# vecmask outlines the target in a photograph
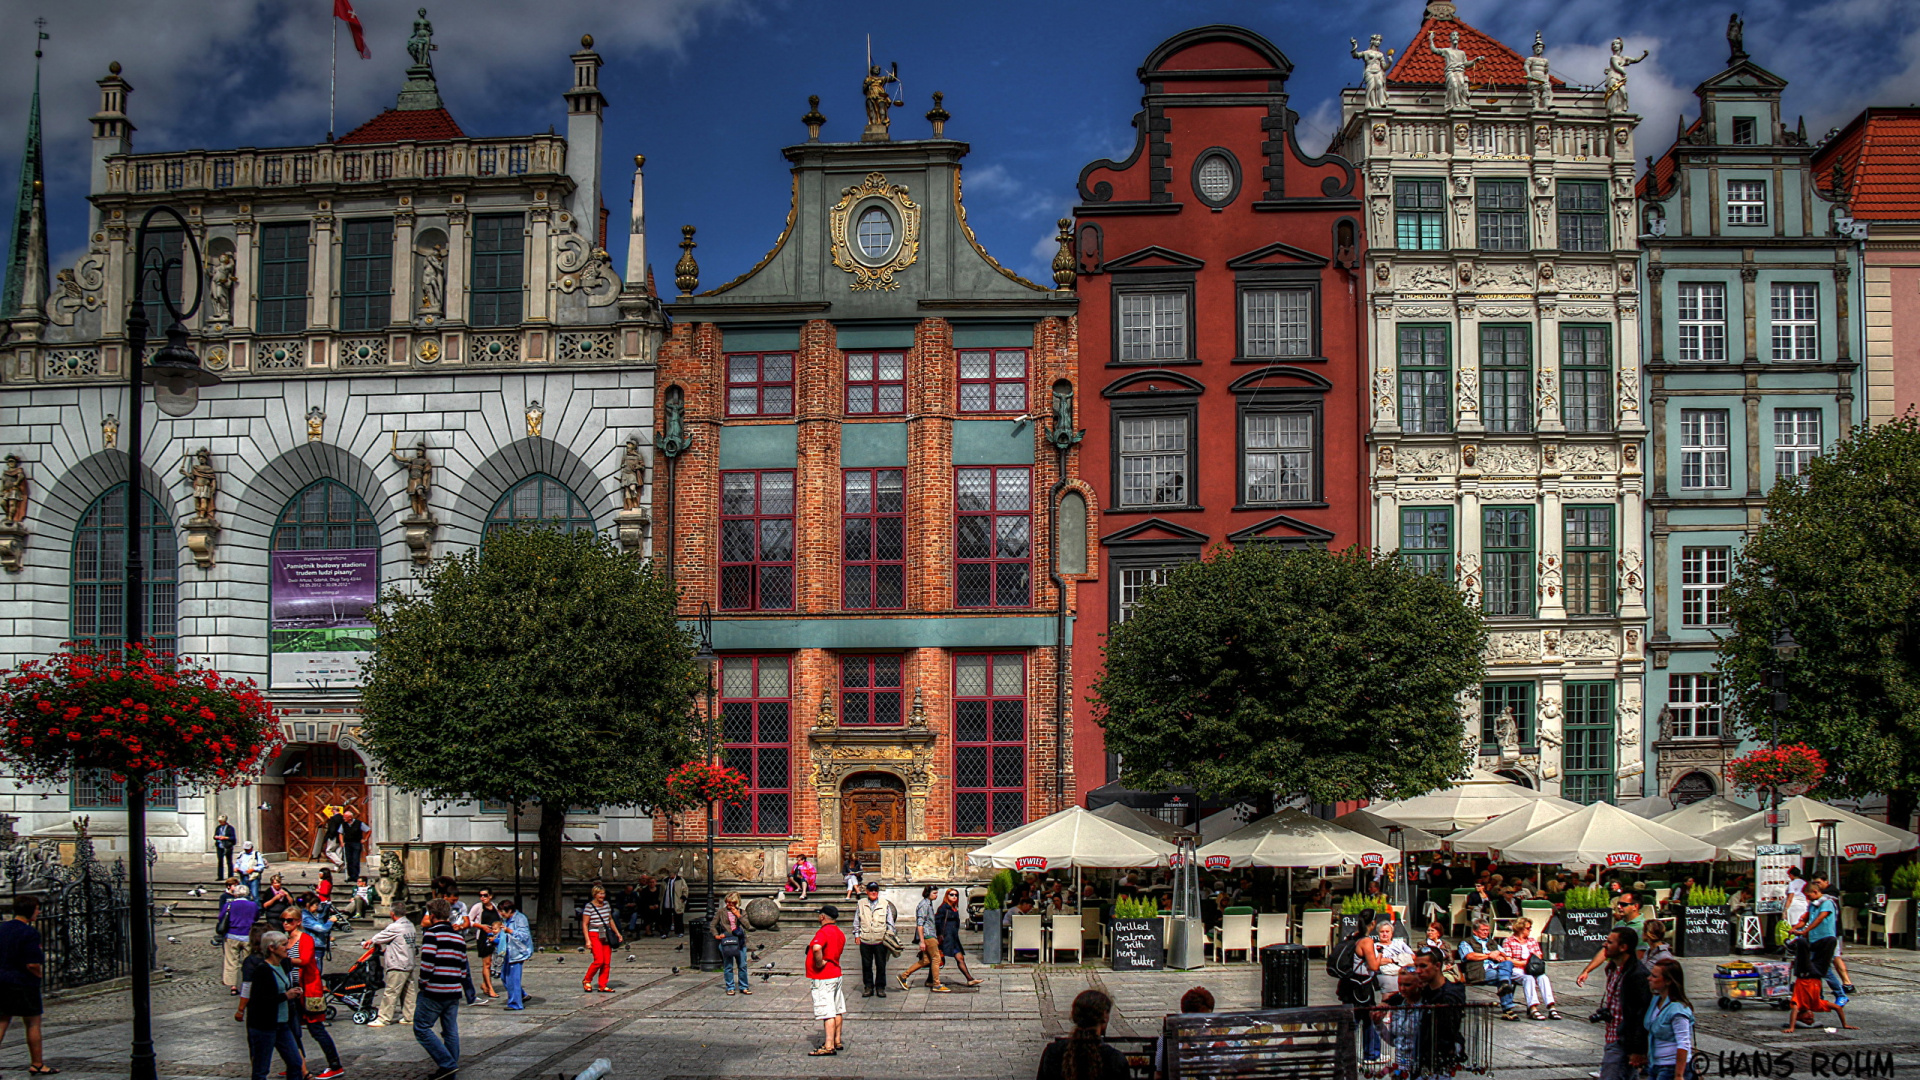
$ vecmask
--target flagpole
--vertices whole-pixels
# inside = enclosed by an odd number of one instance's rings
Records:
[[[337,46],[339,19],[335,17],[329,19],[332,27],[332,42],[330,54],[329,113],[329,123],[327,141],[330,145],[334,141],[335,121],[335,87],[337,79]]]

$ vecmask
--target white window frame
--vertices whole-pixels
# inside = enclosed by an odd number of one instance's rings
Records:
[[[1114,623],[1125,622],[1131,615],[1140,595],[1146,588],[1164,585],[1175,566],[1167,565],[1151,567],[1124,567],[1119,569],[1118,600]]]
[[[1793,282],[1775,282],[1770,285],[1770,330],[1772,359],[1776,361],[1817,361],[1819,357],[1819,310],[1817,286],[1811,283]]]
[[[1820,410],[1792,408],[1774,410],[1774,437],[1775,477],[1779,479],[1803,475],[1812,459],[1820,454],[1823,447],[1823,418]]]
[[[1117,422],[1120,506],[1129,507],[1153,507],[1186,506],[1191,502],[1190,481],[1190,458],[1193,434],[1188,413],[1118,416]],[[1128,442],[1145,440],[1144,444],[1130,447]]]
[[[1722,362],[1727,361],[1727,313],[1725,284],[1713,282],[1680,282],[1676,296],[1676,322],[1678,329],[1679,359],[1683,361]]]
[[[1767,181],[1763,179],[1728,179],[1726,189],[1726,224],[1738,226],[1763,226],[1767,224]]]
[[[1313,356],[1313,290],[1309,288],[1245,288],[1242,292],[1242,356],[1249,358],[1288,358]],[[1256,308],[1265,308],[1259,314],[1260,333],[1256,337]]]
[[[1680,420],[1680,444],[1681,454],[1680,485],[1681,489],[1704,490],[1726,489],[1730,486],[1730,414],[1728,409],[1682,409]]]
[[[1126,362],[1187,359],[1190,355],[1189,345],[1190,333],[1188,314],[1189,292],[1182,290],[1127,291],[1120,293],[1118,301],[1120,326],[1119,359]]]
[[[1682,547],[1681,568],[1681,625],[1687,627],[1718,627],[1730,625],[1724,601],[1724,591],[1730,577],[1731,548],[1723,546]]]
[[[1292,411],[1247,411],[1242,414],[1243,477],[1244,481],[1243,502],[1250,504],[1308,503],[1315,500],[1315,413],[1305,410]],[[1261,438],[1262,445],[1256,445],[1253,430],[1255,422],[1272,422],[1271,438]],[[1263,494],[1256,489],[1256,476],[1272,479],[1273,494]],[[1289,434],[1302,441],[1287,442]],[[1297,425],[1299,429],[1289,433],[1287,427]]]
[[[1725,709],[1719,677],[1712,674],[1669,674],[1668,707],[1671,722],[1668,737],[1675,740],[1721,738],[1725,729]]]

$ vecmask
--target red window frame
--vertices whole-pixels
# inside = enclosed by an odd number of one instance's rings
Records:
[[[850,610],[887,610],[904,608],[905,548],[905,469],[843,469],[842,560],[843,608]]]
[[[730,470],[721,472],[721,529],[719,559],[719,597],[722,610],[792,610],[795,606],[795,472],[791,470]],[[785,502],[779,498],[777,479],[773,499],[768,499],[768,479],[784,478]],[[752,477],[750,487],[741,482],[745,477]]]
[[[840,723],[844,726],[899,726],[905,723],[904,700],[904,657],[900,654],[851,654],[840,657]]]
[[[726,415],[743,417],[764,416],[789,416],[793,414],[795,355],[791,352],[725,353],[726,379]]]
[[[1033,605],[1033,515],[1032,468],[1025,466],[973,466],[955,468],[955,607],[1022,608]],[[1015,496],[1016,487],[1025,494]],[[984,474],[985,488],[979,486]]]
[[[720,700],[721,762],[748,777],[749,793],[746,803],[722,806],[718,831],[723,834],[784,836],[792,834],[792,759],[791,660],[789,656],[726,655],[721,657]]]
[[[844,367],[846,376],[845,411],[848,416],[901,415],[905,414],[905,375],[906,353],[900,350],[855,350],[844,353]],[[882,367],[883,363],[891,367],[891,372]]]
[[[958,411],[964,413],[1026,413],[1028,396],[1028,348],[1011,349],[957,349]],[[1019,370],[1015,373],[1011,364],[1016,361]]]
[[[993,835],[1026,822],[1027,730],[1026,657],[1019,653],[956,653],[953,670],[954,718],[952,775],[954,779],[954,831],[956,835]]]

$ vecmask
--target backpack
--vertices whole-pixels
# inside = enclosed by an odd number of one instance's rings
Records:
[[[1326,974],[1337,979],[1336,993],[1339,1000],[1349,1005],[1368,1005],[1373,1003],[1375,980],[1364,959],[1358,954],[1358,942],[1371,931],[1371,919],[1363,919],[1359,928],[1344,938],[1329,951],[1326,963]]]

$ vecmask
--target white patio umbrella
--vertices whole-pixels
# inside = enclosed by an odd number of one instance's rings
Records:
[[[1480,825],[1452,835],[1449,840],[1454,851],[1483,852],[1505,849],[1508,845],[1582,809],[1582,805],[1558,797],[1543,796]]]
[[[1471,777],[1450,787],[1425,795],[1369,806],[1368,811],[1376,816],[1398,824],[1418,828],[1432,833],[1446,834],[1468,829],[1543,797],[1541,792],[1516,784],[1489,772],[1476,769]]]
[[[1834,838],[1844,858],[1871,858],[1920,848],[1920,835],[1802,796],[1782,801],[1779,839],[1782,844],[1800,844],[1808,857],[1815,853],[1819,820],[1836,821]],[[1752,860],[1756,845],[1772,843],[1764,809],[1705,835],[1704,840],[1717,848],[1721,859]]]
[[[1406,852],[1438,851],[1442,845],[1441,838],[1424,830],[1398,824],[1374,813],[1371,809],[1363,808],[1334,818],[1333,822],[1392,848],[1396,844],[1390,829],[1399,828],[1399,847]]]
[[[1661,815],[1671,813],[1675,808],[1672,801],[1662,796],[1649,796],[1615,803],[1621,809],[1647,819],[1658,819]]]
[[[1115,802],[1090,811],[1096,815],[1131,829],[1172,842],[1182,839],[1197,839],[1193,832],[1129,806]]]
[[[1612,868],[1631,869],[1672,862],[1699,862],[1712,858],[1713,845],[1692,835],[1628,813],[1609,803],[1590,804],[1506,845],[1500,850],[1504,861],[1539,864],[1599,865]]]
[[[1715,795],[1666,812],[1652,818],[1657,822],[1690,834],[1704,837],[1708,834],[1752,815],[1755,808],[1720,795]]]
[[[970,864],[1035,872],[1067,868],[1134,868],[1166,865],[1175,846],[1159,838],[1127,827],[1075,805],[996,839],[987,845],[968,854]]]
[[[1397,849],[1330,821],[1317,818],[1296,809],[1288,808],[1256,821],[1198,849],[1202,867],[1211,870],[1227,868],[1321,866],[1340,864],[1383,865],[1398,858]]]

